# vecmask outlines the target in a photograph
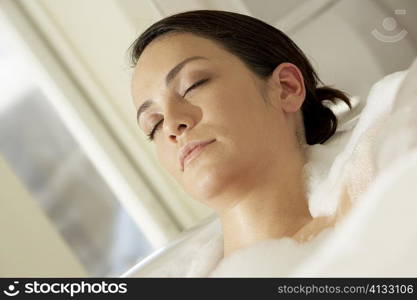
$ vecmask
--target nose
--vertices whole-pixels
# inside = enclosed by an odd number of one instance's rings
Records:
[[[169,131],[172,133],[169,133],[169,139],[173,141],[176,141],[179,136],[182,135],[183,132],[186,131],[189,126],[186,125],[188,124],[182,123],[177,125],[176,129]],[[174,126],[176,126],[175,124]]]
[[[178,104],[172,104],[166,106],[164,119],[163,124],[164,130],[168,137],[171,141],[176,142],[177,138],[182,135],[187,131],[191,129],[194,125],[194,121],[190,111],[184,105]]]

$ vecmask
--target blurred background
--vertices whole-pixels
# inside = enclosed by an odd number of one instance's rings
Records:
[[[154,22],[173,13],[197,9],[211,9],[226,10],[254,16],[275,26],[289,35],[308,56],[324,83],[341,89],[360,100],[355,109],[357,113],[364,105],[370,86],[387,74],[408,68],[417,53],[417,1],[405,0],[181,0],[0,0],[0,235],[0,277],[82,277],[86,276],[103,277],[118,276],[155,250],[163,247],[180,235],[213,215],[213,211],[187,196],[179,187],[158,165],[152,146],[140,132],[135,120],[135,111],[129,91],[131,71],[127,50],[138,35]]]

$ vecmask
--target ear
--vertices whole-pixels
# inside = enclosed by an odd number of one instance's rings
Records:
[[[274,85],[277,91],[279,96],[276,100],[280,102],[280,106],[284,111],[289,112],[295,112],[300,109],[301,106],[305,99],[306,92],[305,89],[304,80],[301,72],[298,67],[291,63],[285,62],[278,65],[275,69],[270,79],[272,84]]]

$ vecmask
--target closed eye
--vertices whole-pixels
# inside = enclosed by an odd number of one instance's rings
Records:
[[[207,79],[203,79],[195,83],[190,87],[187,89],[183,96],[184,97],[187,93],[193,89],[209,80],[208,77]]]
[[[151,142],[154,138],[154,135],[157,130],[159,129],[159,125],[161,125],[163,120],[165,119],[161,119],[154,127],[150,133],[148,134],[147,134],[149,142],[150,140]]]

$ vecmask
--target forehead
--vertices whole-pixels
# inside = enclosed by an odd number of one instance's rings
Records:
[[[156,39],[149,44],[142,53],[135,67],[132,79],[132,91],[136,105],[147,97],[146,92],[151,90],[157,86],[163,86],[166,74],[177,64],[187,58],[193,56],[202,56],[208,58],[208,60],[202,59],[188,64],[199,63],[210,64],[219,67],[225,67],[225,64],[233,63],[233,56],[214,41],[191,34],[185,33],[179,34],[169,34]]]

